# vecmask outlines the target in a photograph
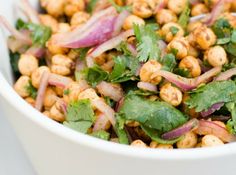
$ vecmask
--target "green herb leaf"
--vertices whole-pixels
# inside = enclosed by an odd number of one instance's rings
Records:
[[[170,30],[171,32],[174,36],[178,33],[179,30],[180,29],[174,26],[173,26],[169,28],[171,29]]]
[[[175,68],[177,64],[176,59],[174,55],[175,54],[166,54],[162,59],[161,61],[162,65],[162,69],[165,70],[172,72],[174,68]]]
[[[124,144],[129,144],[129,142],[127,134],[124,128],[124,125],[125,121],[122,115],[116,114],[116,120],[117,120],[115,128],[116,133],[118,137],[119,143]]]
[[[127,48],[127,43],[123,41],[123,42],[120,43],[120,44],[116,49],[121,52],[123,52],[124,55],[130,56],[131,54],[130,50]]]
[[[140,97],[136,95],[128,95],[125,99],[120,111],[120,115],[124,116],[126,120],[131,120],[136,121],[147,127],[158,130],[161,133],[169,131],[181,125],[187,121],[187,118],[178,110],[172,106],[165,102],[155,101],[153,102],[142,97]]]
[[[212,27],[212,28],[218,39],[221,38],[230,38],[231,34],[232,27],[231,26],[228,20],[223,18],[221,18],[217,20],[216,21]]]
[[[236,85],[234,81],[230,80],[228,81],[218,81],[212,82],[200,87],[192,92],[189,99],[185,102],[186,106],[187,104],[189,108],[195,108],[196,112],[200,112],[209,108],[214,104],[221,102],[230,102],[235,100],[236,90]]]
[[[87,5],[86,8],[87,12],[92,13],[94,8],[96,5],[98,1],[99,0],[90,0]]]
[[[15,78],[17,78],[21,75],[19,71],[18,65],[19,57],[20,59],[20,54],[18,53],[14,53],[10,52],[10,62],[12,70],[15,76]]]
[[[115,3],[114,0],[108,0],[117,11],[118,12],[120,13],[121,12],[125,10],[130,11],[131,11],[131,6],[120,6]]]
[[[88,129],[92,126],[92,122],[88,121],[75,121],[77,122],[69,121],[65,121],[64,123],[63,121],[63,125],[79,132],[83,133],[87,133]]]
[[[232,32],[231,37],[231,42],[235,44],[236,44],[236,30],[235,28]]]
[[[230,54],[234,56],[236,56],[236,44],[235,44],[231,42],[229,43],[228,44],[224,46],[224,49]]]
[[[230,42],[231,40],[232,39],[228,37],[226,38],[221,38],[217,39],[217,44],[220,45],[226,44]]]
[[[158,46],[158,38],[157,34],[153,31],[151,27],[147,25],[148,26],[141,26],[134,24],[134,27],[133,25],[135,35],[138,42],[137,47],[138,54],[137,56],[140,62],[145,62],[150,59],[160,60],[160,56],[161,52],[159,47]]]
[[[178,23],[184,28],[186,28],[188,24],[190,16],[191,9],[189,8],[189,4],[186,4],[185,8],[184,9],[179,18]]]
[[[230,102],[226,104],[227,109],[228,109],[231,114],[231,119],[227,121],[227,128],[231,134],[236,134],[236,104],[234,102]]]
[[[110,133],[107,132],[103,130],[99,130],[101,131],[96,131],[89,135],[91,135],[91,136],[105,140],[109,140],[110,136]]]
[[[33,97],[31,98],[36,99],[37,95],[37,89],[34,87],[33,86],[31,80],[28,85],[25,87],[27,91],[30,95],[30,97]]]
[[[190,77],[190,73],[188,69],[184,68],[175,68],[173,72],[178,75],[182,76],[183,77]]]

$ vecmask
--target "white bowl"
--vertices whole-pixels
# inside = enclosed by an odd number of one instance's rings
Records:
[[[15,93],[11,86],[12,80],[9,62],[8,52],[5,44],[6,32],[2,32],[5,34],[0,36],[0,48],[1,52],[0,63],[0,104],[3,108],[10,122],[21,142],[34,167],[39,175],[120,175],[133,174],[137,175],[150,174],[170,174],[181,175],[186,174],[197,175],[201,174],[206,175],[223,175],[221,174],[231,175],[235,175],[236,149],[236,143],[229,144],[219,147],[199,149],[175,150],[140,149],[104,141],[76,132],[61,125],[44,116],[29,105]],[[0,0],[0,13],[13,23],[17,13],[15,7],[13,9],[13,0],[4,1]],[[37,6],[37,0],[31,2]]]

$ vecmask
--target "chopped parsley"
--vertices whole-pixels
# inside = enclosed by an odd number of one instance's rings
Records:
[[[31,81],[29,81],[29,84],[25,87],[27,91],[30,95],[30,97],[33,97],[31,98],[36,99],[37,95],[37,89],[33,86]]]

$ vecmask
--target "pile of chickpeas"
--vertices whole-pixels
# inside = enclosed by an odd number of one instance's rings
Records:
[[[179,68],[187,69],[192,78],[197,77],[202,74],[201,68],[199,60],[208,62],[210,66],[215,67],[225,65],[228,61],[227,54],[223,47],[216,44],[217,38],[212,29],[204,24],[200,21],[189,23],[186,30],[177,23],[179,16],[187,4],[187,0],[115,0],[116,4],[122,6],[127,5],[131,6],[131,13],[125,20],[123,26],[123,30],[128,30],[132,28],[134,23],[142,25],[146,23],[146,19],[154,18],[161,28],[155,32],[160,35],[167,44],[166,52],[170,54],[173,50],[177,51],[176,57]],[[21,75],[14,85],[16,92],[29,103],[34,107],[35,99],[31,97],[26,88],[31,83],[34,88],[38,89],[40,85],[40,80],[42,75],[45,71],[71,78],[71,83],[65,88],[48,85],[43,103],[43,114],[58,122],[63,122],[65,119],[65,115],[60,105],[61,99],[67,104],[72,101],[85,98],[92,99],[101,98],[96,89],[89,86],[85,80],[75,81],[74,72],[74,68],[75,62],[79,55],[75,50],[61,47],[53,44],[50,38],[46,44],[47,51],[46,58],[51,62],[50,66],[39,66],[39,60],[31,55],[25,54],[21,54],[18,64]],[[40,4],[47,13],[38,15],[42,24],[52,29],[52,36],[59,33],[68,32],[83,25],[91,17],[91,13],[86,12],[86,5],[91,0],[40,0]],[[164,78],[154,73],[162,68],[162,64],[154,60],[150,60],[142,65],[139,76],[140,81],[158,85],[159,89],[159,94],[149,96],[150,100],[162,100],[175,107],[183,106],[183,102],[188,98],[188,94],[184,93],[180,89],[168,82],[161,83]],[[141,139],[136,140],[131,143],[132,146],[143,147],[171,149],[176,148],[183,148],[206,147],[220,145],[225,143],[216,136],[212,135],[199,136],[193,131],[184,135],[184,137],[174,145],[168,144],[160,144],[154,141],[145,142]],[[97,64],[106,71],[111,72],[114,65],[113,56],[118,54],[116,51],[109,51],[94,59]],[[205,0],[191,6],[191,16],[195,16],[210,12],[218,0]],[[221,16],[227,19],[233,27],[236,27],[236,18],[229,13],[236,10],[236,0],[229,3],[225,3],[224,8],[224,12]],[[126,123],[127,126],[133,128],[138,132],[142,132],[138,122],[131,121]],[[95,7],[94,11],[101,9],[109,3],[107,0],[100,0]],[[196,117],[199,115],[193,110],[189,110],[189,116]],[[157,10],[156,8],[161,3],[165,3],[165,8]],[[126,41],[130,43],[135,43],[135,37],[131,37]],[[97,120],[101,113],[94,108]],[[214,121],[218,124],[225,128],[225,123],[218,121]],[[106,128],[107,131],[112,126],[108,120]],[[172,31],[173,28],[178,30],[174,35]],[[111,141],[117,142],[117,138],[112,138]],[[116,86],[122,90],[118,84],[113,84]],[[69,90],[69,94],[63,92]]]

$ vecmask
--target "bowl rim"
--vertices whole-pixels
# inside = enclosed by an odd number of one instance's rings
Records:
[[[209,148],[180,149],[167,150],[163,149],[139,148],[129,146],[115,143],[98,139],[88,135],[78,132],[66,127],[51,119],[46,117],[41,113],[35,109],[21,98],[14,90],[1,73],[0,74],[0,94],[4,99],[4,100],[30,120],[35,124],[48,131],[59,136],[65,140],[100,151],[107,153],[120,155],[128,157],[133,157],[143,159],[166,160],[193,160],[200,159],[213,158],[223,156],[236,154],[236,143],[232,143],[220,146]],[[24,106],[24,108],[21,107]]]

